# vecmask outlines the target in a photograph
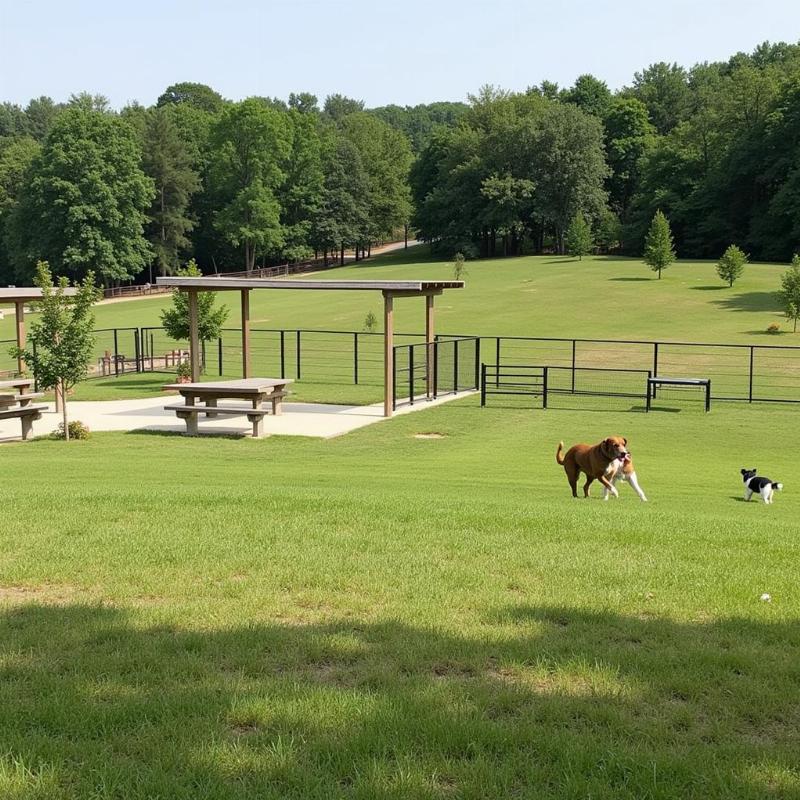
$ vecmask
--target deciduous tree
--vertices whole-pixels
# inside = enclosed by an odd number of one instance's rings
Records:
[[[593,245],[593,239],[591,227],[586,220],[582,212],[578,211],[573,218],[566,233],[566,247],[567,251],[570,255],[577,256],[580,262],[583,256],[591,252]]]
[[[748,260],[747,256],[737,245],[730,245],[717,263],[717,273],[722,280],[728,283],[729,287],[732,287],[734,283],[741,275]]]
[[[675,259],[675,253],[673,245],[673,240],[668,220],[662,211],[658,210],[653,219],[645,240],[644,261],[652,270],[657,272],[660,280],[662,270],[668,267]]]
[[[62,276],[55,284],[47,262],[38,262],[35,283],[42,291],[42,297],[38,304],[40,313],[31,324],[26,348],[14,348],[13,355],[23,359],[36,377],[39,387],[46,390],[55,389],[60,396],[65,440],[69,440],[68,395],[73,386],[86,377],[94,346],[94,318],[92,307],[99,295],[94,283],[94,274],[89,272],[78,287],[75,296],[66,296],[64,291],[69,285],[68,279]]]

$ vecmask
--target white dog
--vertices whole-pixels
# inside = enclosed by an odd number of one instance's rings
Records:
[[[627,481],[643,502],[648,501],[638,482],[636,473],[632,463],[630,453],[627,453],[623,459],[618,458],[613,460],[609,465],[606,471],[606,476],[614,486],[620,481]],[[604,488],[604,494],[603,499],[607,501],[609,494],[609,490]]]

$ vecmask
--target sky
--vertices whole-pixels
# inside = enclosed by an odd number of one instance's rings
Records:
[[[800,41],[800,0],[550,0],[406,0],[396,3],[362,0],[103,0],[0,0],[0,100],[25,105],[30,98],[46,94],[59,102],[80,91],[106,95],[115,109],[135,100],[150,106],[169,84],[184,81],[206,83],[231,100],[257,95],[287,98],[290,92],[310,91],[321,99],[335,92],[364,100],[369,108],[387,104],[412,105],[440,100],[464,100],[486,83],[519,91],[547,79],[569,87],[580,73],[593,73],[614,89],[631,83],[634,72],[661,60],[689,66],[700,61],[724,60],[737,51],[749,51],[762,41]]]

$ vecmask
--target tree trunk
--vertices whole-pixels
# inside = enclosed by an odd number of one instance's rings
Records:
[[[408,249],[408,239],[409,225],[405,223],[404,228],[404,249]]]
[[[67,388],[62,378],[60,382],[60,391],[62,398],[62,415],[65,441],[69,441],[68,415],[67,412]]]
[[[344,266],[345,260],[345,248],[344,243],[341,244],[340,255],[340,265]]]
[[[371,258],[371,242],[370,242],[367,249],[367,258]]]

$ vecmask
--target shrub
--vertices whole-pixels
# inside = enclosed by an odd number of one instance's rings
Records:
[[[59,423],[58,429],[52,433],[52,438],[62,440],[67,438],[70,440],[86,440],[90,438],[90,432],[89,428],[79,421],[75,420],[68,423],[68,427],[69,437],[65,436],[64,422]]]
[[[463,253],[459,251],[454,256],[452,268],[453,268],[453,279],[461,281],[466,274],[465,257]]]
[[[772,323],[767,327],[766,331],[768,334],[775,335],[780,334],[781,330],[779,323]]]
[[[370,310],[367,314],[364,321],[364,331],[370,333],[374,333],[377,328],[377,319],[374,313]]]
[[[179,378],[187,378],[191,379],[191,366],[190,362],[187,358],[186,360],[180,362],[177,368],[176,373]]]

